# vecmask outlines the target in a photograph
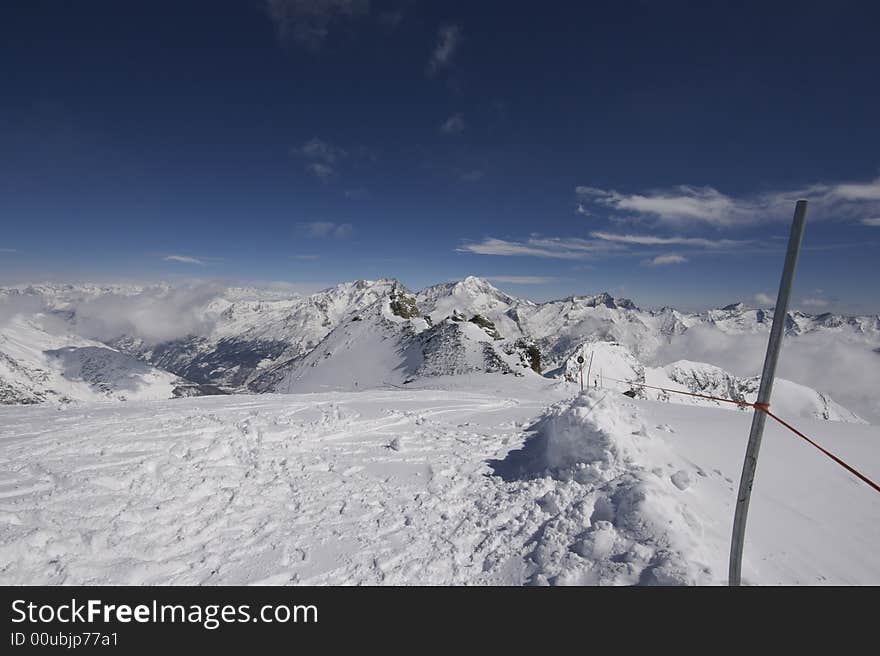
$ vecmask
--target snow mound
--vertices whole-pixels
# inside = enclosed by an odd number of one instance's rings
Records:
[[[521,478],[549,478],[556,482],[537,504],[552,515],[539,533],[530,558],[534,566],[532,582],[538,584],[569,585],[683,585],[704,584],[713,580],[703,529],[714,522],[689,500],[693,466],[680,458],[641,419],[635,405],[608,391],[590,390],[570,401],[557,405],[537,424],[537,433],[522,451],[512,453],[507,459]]]
[[[841,405],[828,396],[809,387],[784,379],[776,378],[774,384],[771,408],[776,414],[785,417],[804,417],[851,423],[864,424],[868,423],[856,413]],[[747,400],[754,402],[757,398],[757,392],[752,395],[747,395]],[[753,378],[755,388],[759,387],[760,379]]]

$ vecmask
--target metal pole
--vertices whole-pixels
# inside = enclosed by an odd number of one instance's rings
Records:
[[[590,374],[593,358],[594,352],[591,351],[591,354],[588,366],[587,379],[587,385],[589,388],[590,382]]]
[[[792,286],[805,224],[807,205],[807,200],[799,200],[796,205],[776,305],[756,403],[761,404],[769,404],[780,350],[782,342]],[[755,408],[741,476],[734,520],[729,565],[729,586],[739,586],[741,582],[742,555],[749,504],[766,417],[765,413]]]

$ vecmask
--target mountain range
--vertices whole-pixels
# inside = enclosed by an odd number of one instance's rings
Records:
[[[483,279],[473,276],[412,292],[394,279],[348,281],[308,296],[286,290],[219,286],[53,284],[24,285],[0,289],[0,403],[142,399],[225,393],[301,392],[401,387],[422,379],[479,372],[525,376],[539,374],[572,379],[572,358],[600,350],[622,379],[645,382],[644,371],[655,372],[648,378],[733,398],[754,392],[755,378],[734,376],[712,365],[684,360],[653,366],[665,345],[695,329],[734,337],[767,333],[773,318],[773,308],[755,308],[736,303],[696,314],[671,308],[641,309],[633,301],[606,293],[539,302],[510,296]],[[786,339],[821,334],[865,345],[867,358],[880,346],[880,317],[792,312],[786,316]],[[798,414],[855,422],[859,417],[818,391],[798,385],[809,392],[796,393]]]

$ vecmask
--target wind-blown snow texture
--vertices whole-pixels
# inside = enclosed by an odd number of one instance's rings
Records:
[[[0,583],[269,584],[724,584],[734,493],[750,418],[744,413],[630,399],[616,392],[597,390],[572,399],[574,384],[481,374],[436,379],[434,388],[369,392],[215,397],[95,406],[0,407]],[[744,570],[746,583],[880,583],[880,508],[874,492],[784,430],[769,424],[753,497]],[[876,427],[803,420],[800,426],[874,477],[880,475]]]

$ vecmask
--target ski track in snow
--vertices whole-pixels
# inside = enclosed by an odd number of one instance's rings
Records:
[[[720,410],[683,408],[594,392],[569,402],[572,386],[523,387],[521,382],[496,391],[434,390],[214,397],[59,408],[0,408],[0,584],[553,584],[724,583],[731,508],[748,418]],[[795,544],[791,555],[765,534],[780,533],[779,516],[796,528],[794,541],[817,535],[816,518],[801,501],[810,494],[810,468],[805,474],[804,490],[768,487],[763,498],[760,472],[751,520],[757,542],[745,571],[760,582],[880,582],[878,503],[866,492],[808,452],[797,451],[817,472],[830,477],[834,491],[816,513],[830,512],[844,493],[858,502],[846,522],[856,538],[844,550],[854,567],[833,567]],[[502,475],[536,444],[527,429],[542,415],[543,432],[555,445],[538,455],[546,459],[522,475]],[[762,467],[790,461],[792,444],[775,445],[771,428]],[[695,439],[677,431],[681,412],[697,413]],[[876,427],[846,427],[873,441]],[[734,423],[730,433],[716,431],[718,420]],[[707,434],[725,444],[706,451]],[[819,537],[839,530],[832,522]]]

